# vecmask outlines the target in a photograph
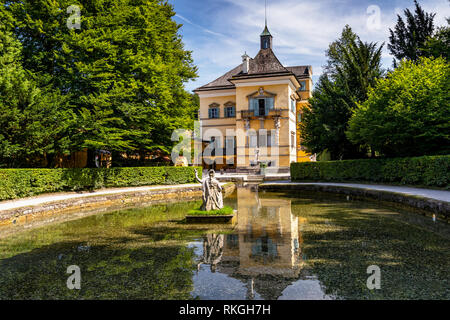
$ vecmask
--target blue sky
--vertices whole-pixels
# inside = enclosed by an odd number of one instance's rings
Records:
[[[345,24],[349,24],[363,41],[388,42],[389,28],[395,26],[397,13],[402,13],[405,8],[414,8],[413,0],[276,0],[268,0],[268,26],[274,38],[274,52],[285,66],[304,65],[312,65],[314,74],[313,80],[317,80],[326,61],[324,53],[330,43],[338,38]],[[186,49],[193,51],[194,63],[199,67],[199,79],[185,85],[188,90],[192,90],[217,78],[241,63],[241,57],[245,51],[254,58],[259,49],[259,35],[264,27],[264,0],[170,0],[177,14],[174,19],[183,26],[180,30]],[[448,0],[418,0],[426,11],[436,13],[435,24],[440,25],[446,24],[445,18],[450,16],[450,6]],[[385,45],[383,60],[385,68],[391,67],[392,59]],[[379,7],[379,20],[375,19]]]

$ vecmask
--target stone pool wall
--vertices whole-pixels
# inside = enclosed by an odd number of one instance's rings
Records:
[[[201,200],[202,195],[202,191],[200,183],[198,186],[188,186],[184,187],[157,189],[109,194],[105,195],[94,195],[87,197],[70,199],[46,203],[38,205],[0,211],[0,227],[17,226],[23,226],[32,227],[44,224],[75,219],[95,213],[104,212],[123,208],[149,206],[155,204],[183,201]],[[235,192],[235,183],[228,183],[223,186],[224,190],[224,198]]]
[[[447,222],[450,222],[450,203],[445,201],[441,201],[422,197],[392,192],[351,187],[327,185],[305,184],[263,184],[258,187],[263,190],[272,191],[303,191],[321,192],[339,194],[350,196],[354,199],[360,200],[369,199],[386,202],[392,204],[411,207],[425,214],[436,214],[438,218]]]

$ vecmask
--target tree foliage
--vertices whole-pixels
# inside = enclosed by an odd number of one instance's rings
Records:
[[[417,61],[420,57],[424,55],[423,49],[428,39],[433,36],[434,28],[434,13],[428,13],[424,11],[416,0],[415,1],[415,9],[414,13],[407,9],[404,10],[405,20],[399,15],[397,15],[397,23],[394,29],[395,30],[389,29],[390,33],[388,48],[390,52],[398,61],[393,60],[395,66],[399,61],[403,59]]]
[[[4,1],[2,7],[12,18],[12,29],[24,48],[20,54],[24,69],[38,76],[40,88],[53,87],[67,102],[66,111],[73,114],[75,118],[59,119],[60,126],[64,128],[68,146],[64,152],[78,151],[84,148],[95,149],[99,148],[122,152],[144,152],[157,148],[168,151],[173,143],[170,139],[173,129],[192,127],[193,119],[197,106],[194,100],[184,88],[184,83],[196,77],[196,70],[190,52],[185,50],[178,31],[181,26],[171,19],[175,14],[171,5],[161,0],[120,0],[116,1],[96,0],[25,0],[21,1]],[[81,8],[81,29],[68,29],[67,22],[71,15],[66,10],[72,4]]]
[[[381,64],[381,54],[383,45],[363,42],[347,25],[343,31],[341,37],[330,45],[327,52],[328,62],[325,75],[320,78],[309,104],[303,111],[303,120],[300,125],[302,142],[310,151],[317,153],[327,149],[331,154],[332,159],[354,158],[362,156],[364,151],[361,147],[350,142],[345,134],[352,111],[356,106],[356,101],[364,101],[367,97],[369,87],[374,85],[377,79],[384,74]]]
[[[61,123],[70,120],[70,114],[64,110],[65,103],[63,97],[49,85],[41,86],[35,74],[28,72],[23,68],[20,60],[22,48],[21,44],[9,30],[4,23],[0,28],[0,164],[17,167],[27,163],[37,165],[44,160],[46,154],[53,153],[66,147],[62,134],[64,127]],[[1,20],[5,22],[8,18],[5,13],[0,11]]]
[[[450,55],[450,17],[447,21],[447,26],[443,26],[438,28],[437,32],[432,37],[428,39],[423,50],[424,54],[428,57],[436,57],[434,58],[442,57],[449,61]]]
[[[409,61],[402,61],[399,67],[386,78],[379,81],[376,87],[370,90],[368,100],[359,105],[351,119],[348,134],[351,141],[355,143],[368,144],[377,151],[389,157],[446,154],[450,154],[450,65],[442,58],[434,59],[422,58],[416,63]]]
[[[300,124],[302,143],[307,146],[310,151],[314,153],[319,153],[326,150],[331,154],[332,159],[352,158],[358,156],[358,148],[347,139],[345,132],[347,129],[347,123],[351,116],[353,101],[339,83],[332,82],[327,75],[322,75],[317,84],[312,97],[309,101],[310,106],[303,109],[302,121]]]

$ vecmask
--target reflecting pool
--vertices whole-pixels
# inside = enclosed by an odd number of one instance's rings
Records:
[[[0,229],[0,299],[284,299],[450,299],[449,271],[450,263],[450,227],[415,213],[370,202],[352,201],[328,194],[292,193],[262,193],[253,187],[241,187],[225,202],[239,211],[234,225],[190,225],[183,222],[187,211],[200,206],[200,201],[159,205],[143,208],[118,210],[4,236]],[[67,267],[79,266],[81,273],[81,290],[67,289]],[[370,290],[367,286],[367,267],[377,265],[381,270],[380,289]]]

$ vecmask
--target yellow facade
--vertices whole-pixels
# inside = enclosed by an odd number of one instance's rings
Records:
[[[314,157],[309,153],[307,152],[305,147],[301,143],[300,133],[301,133],[299,126],[298,126],[303,119],[302,118],[303,109],[308,106],[308,100],[313,95],[311,94],[313,85],[311,79],[309,79],[305,82],[306,86],[306,90],[300,92],[300,98],[296,105],[297,113],[297,162],[310,162],[313,158],[315,161],[315,155]]]
[[[288,170],[292,162],[310,160],[309,155],[303,151],[300,143],[297,114],[311,95],[312,81],[312,71],[310,66],[283,67],[272,51],[271,41],[272,37],[268,31],[261,35],[261,49],[254,59],[244,55],[242,64],[214,81],[195,90],[200,99],[200,107],[199,116],[203,146],[202,150],[212,142],[216,148],[214,154],[203,152],[205,167],[215,169],[230,168],[249,170],[263,163],[280,171]],[[230,149],[234,149],[234,153],[230,155]],[[212,158],[216,162],[211,164]]]

